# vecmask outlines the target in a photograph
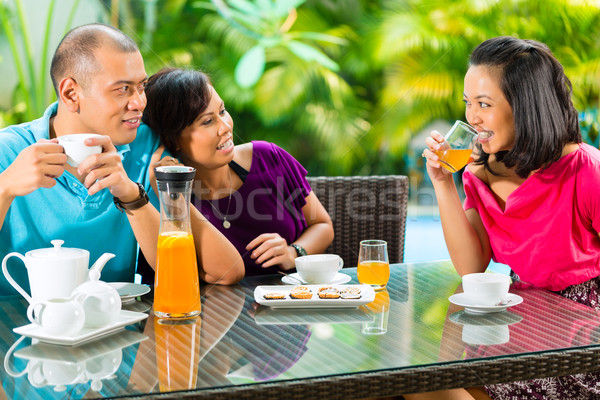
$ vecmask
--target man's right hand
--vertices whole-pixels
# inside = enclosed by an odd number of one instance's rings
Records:
[[[22,150],[16,158],[8,168],[0,174],[0,189],[5,193],[8,198],[14,198],[18,196],[24,196],[34,191],[39,188],[52,188],[56,183],[55,179],[63,174],[67,158],[63,151],[63,147],[57,143],[56,139],[51,140],[42,140]]]

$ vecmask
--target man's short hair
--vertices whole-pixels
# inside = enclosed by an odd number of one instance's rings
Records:
[[[123,53],[140,52],[137,44],[128,36],[119,30],[111,26],[98,23],[94,23],[74,28],[68,32],[59,44],[52,60],[50,72],[54,88],[58,96],[60,81],[66,77],[71,77],[81,86],[85,88],[89,77],[94,75],[101,67],[95,57],[95,51],[102,46],[109,46],[115,50]]]

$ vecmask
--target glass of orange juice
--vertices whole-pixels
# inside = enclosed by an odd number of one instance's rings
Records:
[[[368,284],[372,286],[374,290],[380,290],[385,288],[390,276],[389,262],[387,248],[387,242],[382,240],[362,240],[360,245],[357,272],[357,276],[359,283]]]
[[[459,171],[469,162],[474,145],[477,139],[477,132],[472,126],[461,121],[456,121],[455,123],[445,136],[440,149],[434,152],[439,157],[439,161],[444,168],[453,173]]]

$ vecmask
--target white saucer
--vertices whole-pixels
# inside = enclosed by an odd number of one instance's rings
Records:
[[[306,282],[300,277],[298,273],[293,273],[286,276],[282,277],[281,282],[288,284],[297,285],[301,282],[306,284]],[[350,276],[342,273],[337,273],[337,274],[332,281],[327,283],[322,284],[343,284],[348,282],[352,279]]]
[[[60,336],[50,335],[44,332],[39,325],[34,324],[30,324],[14,328],[13,331],[18,334],[37,339],[43,342],[62,345],[73,346],[81,344],[99,338],[116,331],[126,326],[140,321],[148,317],[148,314],[124,310],[121,310],[120,314],[117,320],[113,323],[103,327],[94,329],[90,328],[84,328],[76,334],[68,336]]]
[[[460,306],[465,307],[465,312],[470,313],[478,314],[487,313],[493,313],[503,311],[510,307],[517,305],[523,302],[523,298],[515,294],[510,293],[506,296],[504,300],[506,304],[494,306],[485,306],[473,304],[469,297],[467,297],[465,293],[459,293],[453,295],[449,297],[449,301],[454,304]]]
[[[109,285],[116,289],[121,298],[122,303],[125,303],[131,301],[137,297],[144,295],[150,291],[150,287],[146,285],[139,284],[127,282],[110,282]]]

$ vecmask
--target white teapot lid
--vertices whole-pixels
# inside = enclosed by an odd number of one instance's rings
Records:
[[[67,259],[74,259],[82,257],[90,253],[87,250],[75,248],[70,248],[60,247],[64,244],[64,240],[52,240],[51,242],[54,246],[54,247],[39,249],[30,251],[25,255],[36,258]]]

